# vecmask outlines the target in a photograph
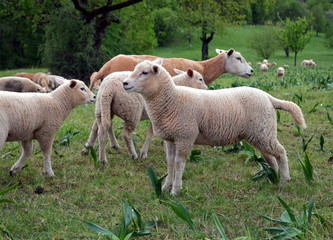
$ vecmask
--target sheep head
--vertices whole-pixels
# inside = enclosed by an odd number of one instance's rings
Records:
[[[253,70],[252,68],[248,63],[242,56],[241,54],[233,49],[231,49],[222,53],[225,55],[225,65],[224,67],[226,72],[239,76],[247,78],[251,77],[253,74]]]

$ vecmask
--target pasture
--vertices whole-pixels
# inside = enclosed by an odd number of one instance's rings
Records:
[[[283,51],[278,51],[269,61],[279,63],[263,75],[259,74],[257,65],[252,65],[256,73],[250,80],[230,75],[224,75],[210,85],[211,89],[241,86],[249,86],[259,88],[278,98],[295,102],[301,107],[308,126],[306,130],[299,132],[289,113],[278,111],[278,139],[287,151],[292,181],[282,189],[265,179],[257,182],[250,180],[260,169],[258,164],[252,160],[245,161],[239,145],[222,147],[195,146],[193,150],[199,150],[201,154],[196,160],[189,160],[184,171],[183,189],[177,197],[163,196],[165,201],[178,201],[187,208],[198,232],[194,234],[187,224],[172,211],[170,207],[160,202],[151,186],[147,171],[149,167],[153,168],[159,178],[165,175],[167,170],[162,141],[156,137],[152,141],[147,159],[134,161],[129,158],[121,137],[123,122],[117,118],[114,125],[115,133],[122,148],[120,153],[109,148],[108,156],[109,166],[103,166],[95,162],[93,156],[81,156],[81,150],[89,135],[94,118],[94,105],[86,105],[76,108],[66,120],[56,135],[53,146],[52,161],[55,177],[51,179],[42,175],[43,161],[39,147],[35,142],[33,155],[27,160],[26,166],[17,176],[9,177],[9,169],[19,158],[21,150],[18,142],[7,143],[1,153],[0,176],[0,191],[13,184],[19,183],[19,187],[7,193],[4,197],[17,203],[0,205],[1,216],[0,221],[1,229],[5,228],[13,235],[14,239],[105,239],[85,227],[81,221],[88,221],[108,229],[121,222],[123,204],[127,198],[141,214],[144,221],[155,221],[156,225],[151,234],[140,239],[195,239],[199,234],[210,239],[221,237],[211,214],[216,213],[229,239],[243,236],[249,239],[262,239],[272,236],[262,229],[278,225],[264,219],[260,214],[279,219],[284,209],[276,196],[280,196],[295,212],[297,216],[301,215],[303,203],[307,206],[311,198],[314,197],[314,211],[327,221],[326,228],[314,217],[304,239],[333,239],[332,224],[333,220],[333,51],[323,47],[323,37],[314,37],[311,43],[299,54],[297,67],[292,67],[293,57],[285,58]],[[253,63],[261,61],[247,45],[246,40],[254,27],[241,27],[228,30],[224,38],[216,37],[210,45],[210,57],[215,56],[215,48],[228,49],[232,47],[241,52],[245,58]],[[153,54],[165,57],[183,57],[200,60],[200,41],[194,41],[192,49],[188,49],[186,41],[181,41],[163,48],[157,48]],[[134,138],[137,153],[143,144],[149,127],[149,121],[143,121],[135,132]],[[298,158],[304,159],[304,148],[314,169],[314,181],[307,182]],[[312,58],[317,62],[317,68],[300,68],[300,60]],[[285,64],[289,64],[283,81],[277,81],[276,68]],[[0,72],[0,77],[24,71],[37,72],[47,69],[18,69]],[[8,239],[8,235],[0,229],[0,238]],[[36,187],[44,188],[42,194],[36,194]]]

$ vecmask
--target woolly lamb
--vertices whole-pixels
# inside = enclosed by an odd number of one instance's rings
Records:
[[[4,91],[21,92],[39,92],[44,93],[45,91],[46,90],[39,85],[30,80],[31,79],[20,77],[3,77],[1,78],[0,79],[0,90]]]
[[[316,63],[312,60],[314,59],[309,59],[311,60],[304,60],[301,62],[301,66],[304,67],[315,67],[316,65]]]
[[[53,90],[60,86],[61,85],[69,81],[71,81],[61,76],[49,74],[47,75],[48,77],[49,83],[49,87]]]
[[[264,74],[265,73],[267,73],[268,69],[267,65],[265,64],[261,64],[260,67],[260,72]]]
[[[279,67],[277,70],[278,79],[281,80],[283,80],[283,77],[285,73],[285,69],[283,67]]]
[[[47,92],[51,92],[49,85],[48,75],[44,73],[40,72],[36,73],[19,73],[15,74],[15,76],[28,78],[30,79],[37,84],[38,84],[44,88]]]
[[[32,154],[32,140],[36,139],[39,143],[42,152],[44,156],[44,172],[50,177],[55,176],[51,166],[51,160],[50,158],[54,136],[62,123],[70,113],[72,109],[79,105],[95,101],[95,96],[86,86],[82,81],[77,80],[73,80],[68,83],[63,85],[51,93],[24,93],[0,92],[0,152],[5,143],[11,141],[20,141],[22,146],[22,154],[18,161],[14,164],[10,170],[11,175],[18,173],[22,168],[26,159]]]
[[[224,73],[229,73],[243,77],[248,78],[253,75],[253,70],[239,52],[234,51],[234,48],[227,51],[216,49],[218,56],[205,61],[196,61],[180,58],[165,58],[163,64],[166,69],[173,77],[177,74],[174,71],[175,68],[185,71],[188,69],[192,69],[200,73],[203,77],[207,85],[211,83]],[[145,60],[154,60],[159,58],[155,56],[143,55],[119,55],[106,62],[99,71],[92,74],[91,79],[90,88],[92,90],[97,80],[103,80],[108,75],[113,72],[120,71],[132,71],[137,64]]]
[[[220,146],[232,144],[244,139],[260,151],[269,165],[281,174],[281,185],[290,179],[288,161],[284,147],[278,142],[277,137],[276,109],[288,111],[302,128],[306,127],[301,109],[294,103],[277,99],[262,90],[248,87],[240,87],[227,89],[207,91],[177,86],[171,81],[170,75],[161,65],[162,59],[155,62],[145,61],[137,65],[131,76],[123,81],[124,89],[129,92],[141,93],[145,100],[147,112],[154,128],[154,133],[165,141],[168,167],[168,175],[163,186],[163,190],[171,191],[172,196],[178,194],[182,188],[182,176],[187,158],[191,151],[194,144]]]
[[[133,72],[116,72],[107,76],[102,83],[99,91],[97,95],[96,109],[95,110],[96,119],[93,125],[89,138],[81,154],[88,154],[89,148],[93,147],[95,143],[98,134],[99,146],[99,158],[102,163],[107,164],[107,160],[105,151],[106,133],[108,134],[111,147],[119,150],[120,147],[114,135],[112,124],[112,120],[115,115],[124,120],[123,138],[126,144],[127,150],[132,159],[137,159],[138,157],[132,139],[133,133],[140,121],[149,119],[144,106],[144,101],[141,95],[136,93],[127,93],[123,88],[122,81],[129,76]],[[176,85],[180,85],[185,86],[203,89],[208,89],[201,75],[197,72],[190,69],[185,72],[175,69],[177,75],[172,78]],[[144,160],[147,156],[149,145],[153,137],[153,130],[151,126],[146,138],[146,140],[140,152],[140,157]]]

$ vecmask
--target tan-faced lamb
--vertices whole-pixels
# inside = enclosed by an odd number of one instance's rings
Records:
[[[0,78],[0,90],[4,91],[21,92],[38,92],[42,93],[46,92],[44,88],[30,80],[31,79],[20,77],[4,77]]]
[[[44,88],[46,92],[51,92],[51,87],[50,89],[49,84],[48,75],[46,74],[41,72],[35,73],[26,73],[22,72],[24,73],[19,73],[15,74],[15,76],[28,78],[30,79],[37,84],[38,84]]]
[[[173,69],[177,69],[185,71],[188,69],[194,70],[200,73],[204,78],[207,85],[211,83],[224,73],[229,73],[243,77],[248,78],[253,75],[253,70],[251,67],[239,52],[234,51],[234,48],[227,51],[216,49],[218,56],[204,61],[197,61],[181,58],[164,58],[163,65],[172,76],[176,75]],[[113,72],[120,71],[132,71],[137,64],[145,60],[154,60],[159,58],[155,56],[145,55],[118,55],[107,62],[106,62],[98,72],[93,73],[90,79],[90,89],[93,89],[96,81],[101,80],[101,81],[108,75]]]
[[[304,67],[315,67],[316,65],[316,63],[312,60],[314,59],[309,59],[311,60],[304,60],[301,62],[301,66]]]
[[[82,81],[76,80],[72,80],[68,83],[63,85],[50,93],[26,93],[0,92],[0,152],[6,142],[15,141],[20,141],[22,146],[22,154],[18,161],[14,164],[10,170],[11,175],[19,172],[22,168],[26,159],[32,154],[32,140],[35,139],[39,142],[40,147],[44,157],[44,172],[50,177],[55,176],[51,166],[51,153],[54,136],[62,123],[70,113],[72,109],[79,105],[95,101],[95,96]]]
[[[178,194],[182,188],[182,177],[186,161],[194,144],[217,146],[222,146],[232,144],[245,140],[260,151],[269,165],[281,174],[281,185],[290,179],[288,161],[284,147],[277,141],[276,109],[288,111],[293,117],[298,125],[302,128],[306,127],[301,109],[292,102],[280,100],[259,89],[247,87],[239,87],[227,89],[206,91],[178,86],[173,83],[169,74],[161,65],[161,59],[154,62],[145,61],[137,65],[131,75],[123,81],[124,89],[129,92],[136,92],[141,94],[145,100],[146,109],[153,126],[155,135],[165,140],[168,169],[168,174],[162,189],[167,191],[171,190],[172,195]]]
[[[279,67],[277,70],[277,73],[278,79],[282,81],[285,73],[285,69],[283,67]]]
[[[263,74],[267,73],[268,69],[267,65],[265,64],[260,64],[260,68],[259,66],[260,70],[260,72]]]
[[[87,154],[90,148],[94,146],[97,137],[98,135],[99,147],[99,159],[102,163],[107,164],[106,151],[105,153],[106,134],[109,136],[110,144],[112,148],[120,150],[120,147],[114,135],[112,117],[117,116],[124,120],[123,137],[125,143],[129,154],[132,159],[137,159],[138,157],[134,146],[132,137],[135,129],[138,125],[140,121],[149,119],[144,106],[144,101],[141,95],[136,93],[127,93],[123,88],[122,81],[129,76],[133,72],[126,71],[121,72],[115,72],[107,76],[102,83],[98,92],[97,97],[95,112],[96,119],[93,124],[89,138],[82,152],[83,154]],[[180,85],[190,87],[202,89],[208,89],[200,73],[189,69],[185,72],[175,69],[177,75],[172,78],[176,85]],[[140,151],[140,157],[144,160],[147,156],[149,145],[153,137],[153,130],[151,126],[143,146]]]

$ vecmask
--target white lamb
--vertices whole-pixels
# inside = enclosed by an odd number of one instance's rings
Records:
[[[244,140],[248,142],[260,151],[269,165],[281,174],[281,185],[290,179],[288,161],[284,147],[278,142],[277,137],[276,108],[290,112],[298,125],[304,129],[306,126],[301,109],[294,103],[277,99],[262,90],[248,87],[240,87],[227,89],[206,91],[178,86],[172,82],[169,74],[161,65],[162,59],[155,62],[145,61],[137,65],[131,75],[123,81],[124,89],[129,92],[136,92],[141,93],[145,100],[147,113],[153,125],[154,133],[165,141],[168,167],[168,175],[162,189],[171,192],[172,196],[178,194],[182,188],[182,176],[187,158],[191,151],[194,144],[217,146],[229,145]]]
[[[316,63],[312,60],[314,59],[309,59],[311,60],[304,60],[301,62],[301,66],[304,67],[315,67],[316,65]]]
[[[95,96],[82,81],[77,80],[73,80],[68,83],[63,85],[50,93],[24,93],[0,92],[0,152],[5,143],[11,141],[20,141],[22,146],[22,154],[18,161],[14,164],[10,170],[11,175],[18,173],[22,168],[26,159],[32,154],[32,140],[35,139],[39,142],[40,147],[44,157],[44,173],[51,177],[55,175],[51,166],[51,160],[50,158],[54,136],[62,123],[70,113],[72,109],[79,105],[95,101]]]
[[[282,81],[285,73],[285,69],[283,67],[279,67],[277,70],[278,79]]]
[[[135,129],[138,125],[140,121],[149,119],[144,106],[144,101],[141,95],[136,93],[127,93],[123,88],[122,81],[129,76],[132,72],[126,71],[122,72],[114,72],[106,77],[101,84],[97,95],[97,99],[95,111],[96,120],[95,120],[88,140],[81,154],[87,154],[89,149],[94,145],[98,135],[99,147],[99,161],[107,165],[106,151],[105,153],[106,135],[108,133],[111,147],[119,150],[120,147],[114,135],[112,120],[115,115],[124,120],[125,124],[124,123],[123,137],[129,154],[132,159],[137,159],[138,157],[134,146],[132,137]],[[203,89],[207,89],[207,86],[204,81],[202,75],[197,72],[190,69],[185,72],[175,69],[177,75],[172,78],[176,85],[180,85],[185,86]],[[146,140],[140,151],[140,157],[144,160],[147,156],[149,145],[153,137],[153,130],[150,126],[150,130],[147,134]]]
[[[268,70],[268,66],[265,64],[260,64],[260,68],[259,66],[260,70],[260,72],[264,74],[265,72],[266,74]]]

